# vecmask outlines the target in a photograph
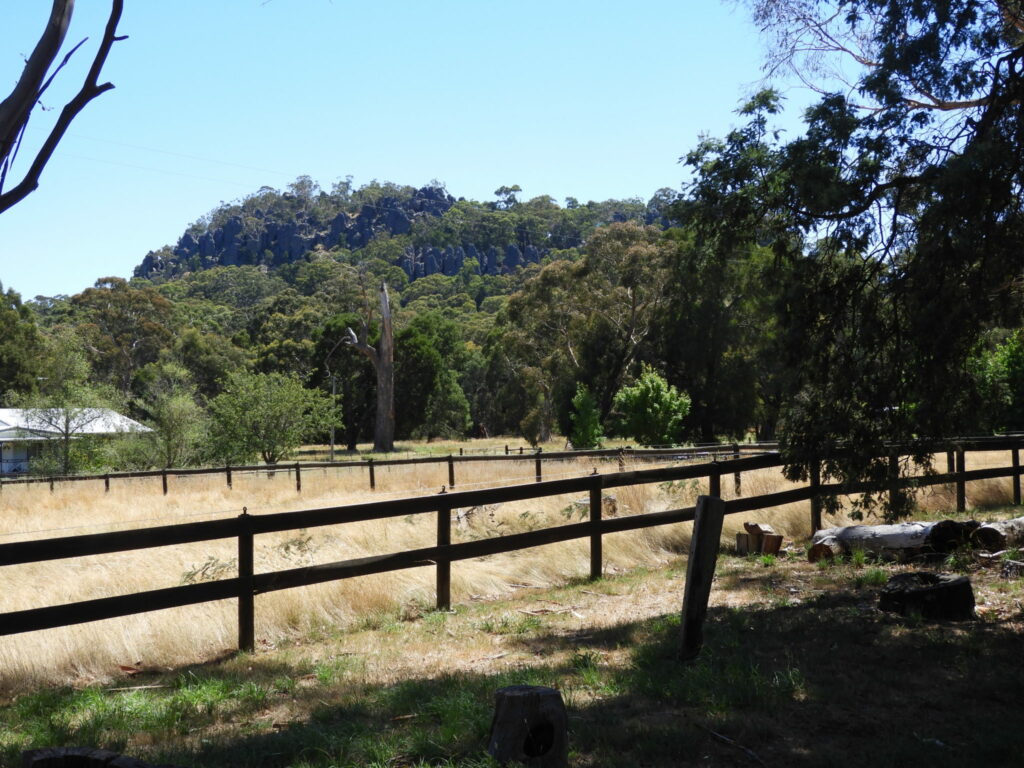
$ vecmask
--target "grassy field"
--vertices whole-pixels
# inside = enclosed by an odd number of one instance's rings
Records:
[[[147,759],[189,766],[339,767],[346,766],[487,766],[486,743],[495,689],[510,684],[538,684],[558,687],[569,711],[571,766],[786,765],[810,766],[1019,765],[1024,741],[1019,695],[1024,676],[1019,660],[1024,582],[1000,580],[993,571],[972,571],[979,604],[977,621],[935,625],[878,612],[877,588],[897,566],[868,564],[819,567],[807,564],[800,548],[774,560],[721,556],[702,654],[690,667],[674,661],[685,563],[677,559],[663,567],[549,589],[522,588],[498,599],[471,598],[449,613],[406,610],[374,612],[347,629],[330,624],[243,656],[168,669],[142,668],[101,685],[46,687],[0,707],[0,759],[16,766],[19,750],[40,745],[95,745]]]
[[[51,494],[46,485],[21,485],[3,489],[3,542],[188,522],[238,515],[244,506],[252,515],[434,493],[447,483],[447,466],[441,464],[377,468],[377,491],[370,492],[364,467],[304,471],[301,494],[287,473],[236,473],[230,490],[219,475],[172,478],[169,495],[163,496],[159,477],[118,481],[105,494],[102,480],[59,484]],[[125,665],[176,666],[214,657],[236,646],[236,618],[234,600],[8,637],[0,645],[0,694],[19,692],[42,684],[103,682]],[[224,541],[0,568],[0,611],[24,609],[234,576],[237,564],[234,541]],[[272,643],[326,623],[350,626],[371,614],[433,603],[434,569],[426,568],[258,596],[256,603],[257,639]],[[255,569],[260,572],[399,551],[431,544],[436,536],[432,515],[257,536]],[[582,540],[456,564],[453,570],[452,594],[455,601],[505,593],[515,584],[556,585],[589,572],[587,543]],[[452,534],[456,542],[578,521],[586,511],[577,494],[457,511]],[[689,524],[611,535],[605,543],[605,572],[615,573],[642,565],[656,566],[686,550],[689,540]],[[615,514],[625,515],[690,505],[705,486],[689,482],[621,488],[614,491]],[[459,489],[534,481],[533,462],[468,463],[458,467]],[[549,462],[543,472],[551,479],[617,471],[618,463],[589,461]],[[791,536],[801,536],[807,524],[806,504],[767,513],[768,521]],[[748,476],[744,491],[748,494],[788,486],[776,472]]]
[[[881,566],[818,568],[803,563],[803,549],[774,562],[726,557],[720,562],[708,628],[708,652],[696,666],[683,668],[672,660],[689,526],[681,525],[607,537],[605,580],[587,584],[587,548],[581,541],[458,564],[453,569],[454,613],[433,613],[433,570],[422,569],[257,597],[257,654],[233,657],[235,622],[233,601],[4,638],[0,648],[0,730],[4,764],[17,764],[16,752],[29,746],[87,744],[189,765],[487,765],[482,752],[494,689],[508,683],[534,682],[558,686],[570,707],[574,765],[757,764],[744,748],[770,764],[783,760],[808,765],[844,764],[883,728],[886,750],[869,752],[872,764],[899,765],[916,749],[927,764],[972,764],[975,754],[1002,765],[1020,730],[1008,704],[1021,682],[1014,655],[1020,631],[1022,585],[979,572],[980,620],[963,625],[929,626],[876,613],[873,593],[890,568]],[[374,495],[355,474],[304,473],[301,496],[285,475],[245,474],[228,491],[220,477],[179,479],[165,498],[157,478],[104,489],[85,482],[49,490],[24,486],[4,489],[5,541],[236,515],[243,504],[256,514],[436,491],[447,477],[444,466],[389,469]],[[204,545],[0,569],[0,611],[234,575],[232,545]],[[404,549],[431,540],[434,525],[410,519],[257,538],[258,571]],[[457,541],[574,520],[573,498],[558,498],[477,510],[454,527]],[[684,483],[615,490],[617,515],[683,506],[705,489],[697,483]],[[749,519],[770,523],[797,545],[807,532],[807,504],[727,519],[724,542]],[[529,482],[533,467],[481,464],[466,483]],[[1009,482],[989,481],[967,486],[972,507],[1006,503]],[[775,471],[744,476],[744,496],[788,487]],[[951,489],[939,488],[922,495],[922,515],[942,516],[952,503]],[[971,467],[1005,463],[1006,455],[972,456]],[[593,462],[561,466],[563,477],[591,472]]]

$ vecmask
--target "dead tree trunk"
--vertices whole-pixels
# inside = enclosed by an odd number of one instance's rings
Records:
[[[948,552],[969,540],[971,534],[977,527],[977,523],[946,520],[935,522],[868,526],[864,525],[823,529],[814,534],[808,556],[811,562],[858,550],[883,558],[897,559],[911,555],[928,552]]]
[[[394,450],[395,415],[394,410],[394,356],[393,327],[390,302],[386,284],[382,282],[380,289],[381,337],[376,348],[367,344],[368,324],[364,325],[362,336],[358,336],[351,328],[347,328],[348,337],[345,343],[369,358],[375,369],[377,381],[375,426],[374,433],[374,452],[389,452]]]

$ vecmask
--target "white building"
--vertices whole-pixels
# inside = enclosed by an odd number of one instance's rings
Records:
[[[110,409],[92,408],[45,409],[22,409],[0,408],[0,475],[22,474],[29,471],[30,463],[40,446],[47,441],[58,439],[146,432],[152,431],[143,425]]]

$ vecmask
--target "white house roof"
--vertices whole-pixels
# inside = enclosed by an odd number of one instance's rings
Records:
[[[0,408],[0,440],[44,440],[62,436],[63,430],[56,425],[62,420],[61,412],[57,409],[30,409]],[[71,426],[68,430],[73,436],[118,434],[134,432],[151,432],[149,428],[111,409],[97,408],[67,408],[68,420]]]

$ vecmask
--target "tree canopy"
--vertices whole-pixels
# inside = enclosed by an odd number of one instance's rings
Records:
[[[702,245],[724,260],[746,243],[770,246],[783,279],[778,296],[779,348],[792,374],[780,426],[791,475],[805,475],[812,464],[824,460],[826,472],[848,480],[884,477],[888,440],[919,445],[918,460],[927,461],[927,442],[973,428],[981,394],[968,362],[984,329],[1000,323],[1018,324],[1022,234],[1024,26],[1019,2],[953,0],[924,4],[903,0],[855,0],[836,2],[752,2],[755,15],[775,39],[769,64],[774,72],[789,69],[820,92],[820,100],[805,112],[805,134],[784,143],[769,125],[781,102],[773,92],[762,93],[743,109],[749,123],[721,140],[707,139],[685,158],[696,175],[676,212]],[[829,448],[840,440],[853,450],[839,457]]]

